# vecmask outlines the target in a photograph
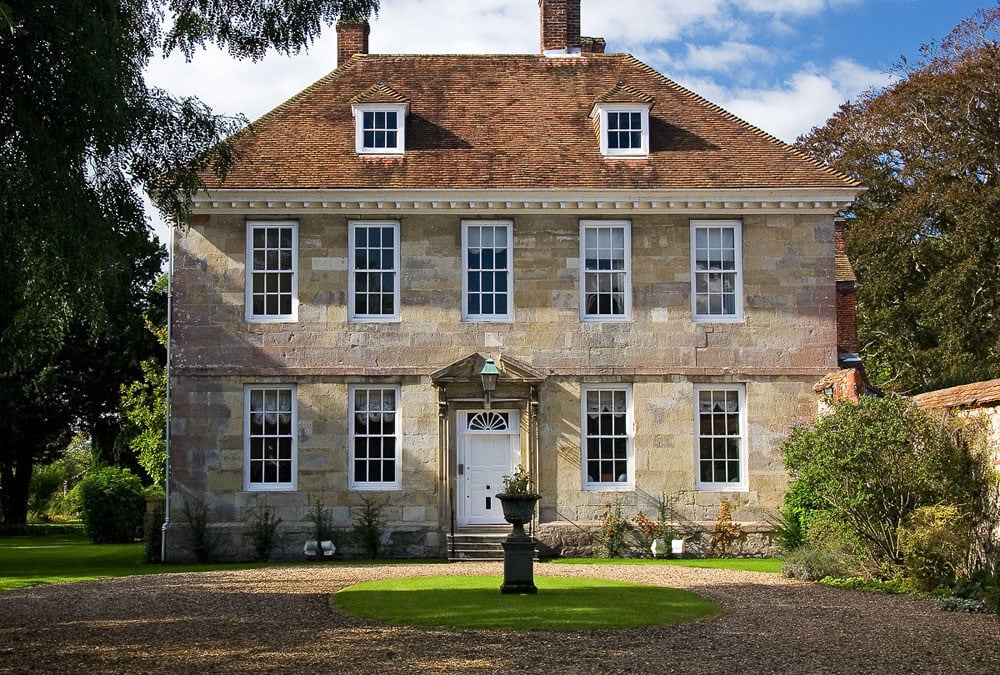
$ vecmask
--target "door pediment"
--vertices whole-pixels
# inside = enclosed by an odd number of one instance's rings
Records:
[[[436,384],[443,385],[453,383],[477,383],[481,381],[480,373],[486,361],[489,357],[481,353],[474,353],[431,374],[432,381]],[[516,359],[501,355],[497,362],[497,367],[500,372],[499,384],[537,384],[542,382],[546,377],[544,373]]]

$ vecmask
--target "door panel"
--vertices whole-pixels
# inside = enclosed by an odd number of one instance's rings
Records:
[[[501,506],[494,495],[502,491],[502,477],[511,473],[511,435],[480,435],[466,437],[467,457],[464,479],[466,483],[465,497],[466,501],[466,523],[471,524],[504,524]]]

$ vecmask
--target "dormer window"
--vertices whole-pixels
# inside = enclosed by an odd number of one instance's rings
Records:
[[[649,106],[615,106],[598,106],[596,111],[599,116],[600,132],[600,147],[602,155],[609,157],[646,157],[649,153]]]
[[[409,111],[409,101],[383,83],[378,83],[352,100],[352,110],[355,118],[356,138],[356,152],[360,155],[402,155],[405,151],[405,119]]]
[[[594,121],[599,138],[601,154],[606,157],[645,157],[649,156],[650,140],[650,112],[653,102],[653,98],[619,82],[615,87],[595,102],[591,117]]]
[[[402,155],[405,150],[405,124],[406,106],[389,106],[381,105],[354,105],[354,111],[356,122],[356,150],[358,154],[389,155]]]
[[[374,151],[395,150],[400,147],[399,142],[399,134],[398,113],[393,110],[385,111],[366,111],[362,113],[362,151]]]

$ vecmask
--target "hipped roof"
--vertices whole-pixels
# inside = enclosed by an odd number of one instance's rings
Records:
[[[541,56],[477,56],[359,55],[255,122],[252,133],[241,133],[236,142],[243,155],[222,184],[210,174],[203,177],[207,186],[234,189],[633,189],[858,188],[857,184],[666,78],[628,54],[596,54],[575,58],[548,58]],[[609,159],[602,157],[589,116],[596,102],[612,91],[626,88],[656,101],[650,117],[650,153],[647,159]],[[384,99],[388,90],[394,100],[409,101],[405,155],[397,157],[358,156],[351,102],[366,95]]]

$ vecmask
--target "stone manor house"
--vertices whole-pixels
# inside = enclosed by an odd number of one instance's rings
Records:
[[[664,494],[688,532],[711,527],[723,497],[734,505],[734,518],[752,532],[779,507],[788,481],[778,451],[791,423],[815,415],[814,382],[838,366],[834,215],[857,197],[860,187],[675,83],[628,54],[604,53],[605,40],[580,36],[580,0],[540,0],[541,48],[537,55],[369,55],[367,21],[338,25],[338,69],[265,115],[236,140],[243,156],[223,182],[210,178],[195,200],[193,223],[175,234],[173,272],[167,561],[190,558],[185,505],[203,504],[223,557],[249,558],[245,531],[255,509],[271,508],[281,520],[279,555],[302,556],[310,506],[321,499],[338,530],[349,531],[366,496],[384,500],[385,552],[394,556],[446,556],[456,535],[504,525],[496,494],[517,464],[529,469],[541,498],[532,531],[547,551],[584,552],[605,504],[620,499],[629,517],[641,510],[653,518]],[[500,372],[494,391],[486,392],[481,375],[490,358]]]

